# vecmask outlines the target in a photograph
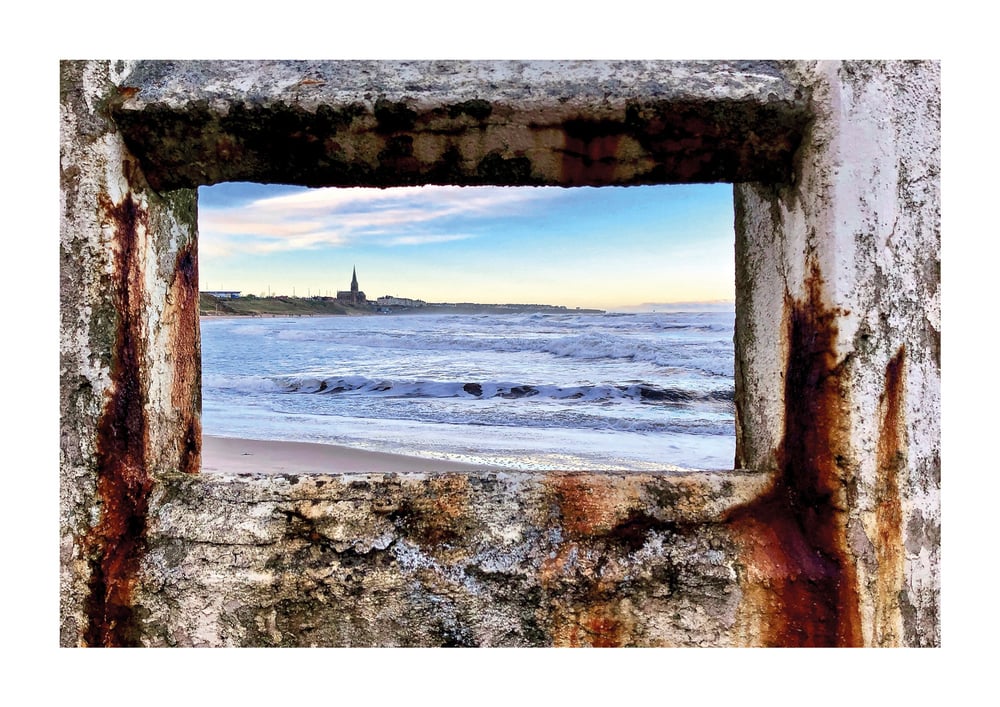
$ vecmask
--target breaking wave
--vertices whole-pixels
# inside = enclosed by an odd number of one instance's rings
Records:
[[[260,392],[318,394],[336,395],[341,394],[372,395],[390,398],[466,398],[487,399],[496,398],[516,400],[532,398],[557,401],[570,401],[597,402],[625,400],[651,404],[676,404],[706,402],[733,402],[734,390],[730,387],[699,391],[677,387],[667,387],[641,382],[612,385],[585,385],[563,386],[497,381],[450,381],[373,379],[362,376],[334,376],[326,377],[304,375],[264,376],[216,376],[205,377],[204,385],[208,388]]]

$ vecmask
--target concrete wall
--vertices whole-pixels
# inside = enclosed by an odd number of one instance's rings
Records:
[[[845,62],[800,66],[801,81],[811,83],[813,115],[789,183],[736,186],[738,283],[737,350],[737,400],[743,433],[737,463],[748,468],[778,467],[780,479],[772,493],[756,503],[748,522],[761,530],[758,564],[786,560],[798,551],[778,529],[784,522],[802,530],[802,541],[843,569],[837,599],[852,609],[841,617],[840,640],[873,645],[936,645],[940,642],[938,612],[940,532],[940,129],[939,65],[931,63]],[[800,589],[786,586],[769,598],[788,607],[785,595]],[[780,352],[760,343],[776,339],[784,341]]]
[[[940,511],[939,66],[930,62],[106,62],[62,63],[61,397],[61,644],[83,645],[938,645]],[[737,471],[688,474],[479,473],[245,476],[199,474],[200,355],[197,331],[196,186],[231,179],[367,186],[426,183],[591,185],[720,181],[736,182],[737,282]]]

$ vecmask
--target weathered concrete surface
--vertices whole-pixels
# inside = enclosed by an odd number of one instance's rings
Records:
[[[762,539],[791,522],[802,530],[804,544],[797,548],[768,542],[758,549],[805,573],[834,578],[839,585],[821,604],[840,614],[835,629],[842,641],[867,645],[939,645],[940,541],[940,80],[938,64],[918,62],[845,62],[802,66],[804,80],[811,81],[814,117],[797,158],[796,174],[790,184],[736,186],[739,294],[737,398],[742,431],[736,464],[748,468],[778,467],[783,498],[767,497],[742,516]],[[791,605],[802,588],[782,587],[780,580],[770,582],[771,601]],[[783,341],[784,351],[759,345],[768,340]],[[815,616],[816,601],[802,608],[805,614]],[[779,635],[789,627],[770,626]]]
[[[703,522],[759,493],[767,478],[759,474],[689,474],[672,477],[643,475],[484,473],[366,474],[267,477],[211,475],[174,478],[159,486],[154,496],[149,551],[136,601],[140,608],[143,645],[431,645],[525,646],[532,645],[729,645],[741,596],[732,539],[723,526]]]
[[[197,471],[200,465],[200,353],[197,300],[196,193],[189,190],[159,193],[148,189],[141,172],[110,119],[107,101],[113,101],[122,75],[105,62],[63,64],[61,68],[60,415],[61,643],[118,644],[129,629],[134,575],[142,555],[148,497],[157,476],[164,471]]]
[[[786,179],[806,115],[803,91],[787,81],[780,64],[772,62],[283,62],[145,62],[129,75],[124,99],[114,113],[127,144],[138,146],[146,178],[157,188],[190,187],[222,181],[285,181],[316,186],[386,186],[428,183],[523,185],[593,185]]]
[[[938,645],[940,512],[939,211],[939,66],[928,62],[477,62],[67,62],[62,65],[61,644],[77,645]],[[737,180],[737,461],[747,472],[680,475],[504,473],[246,477],[199,475],[199,370],[194,185],[235,178],[313,184],[389,185],[414,183],[583,184]]]

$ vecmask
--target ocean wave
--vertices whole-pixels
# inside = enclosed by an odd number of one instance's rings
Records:
[[[720,354],[714,346],[701,343],[671,342],[669,346],[663,342],[608,335],[600,333],[585,333],[549,340],[519,342],[515,341],[505,345],[517,347],[523,345],[525,349],[547,353],[558,357],[591,360],[609,359],[649,363],[662,367],[693,367],[713,373],[726,374],[719,368]]]
[[[394,449],[405,436],[417,450],[432,447],[448,436],[451,449],[476,450],[494,443],[526,446],[526,460],[588,447],[597,458],[614,458],[625,451],[657,459],[680,454],[679,449],[724,448],[723,457],[730,457],[734,427],[732,320],[719,315],[634,313],[601,316],[566,313],[518,315],[469,315],[232,320],[204,321],[202,385],[206,428],[235,435],[273,434],[294,440],[307,433],[334,443],[347,443],[347,439],[382,439]]]
[[[444,424],[451,430],[458,428],[481,428],[483,433],[473,432],[469,440],[477,445],[492,428],[512,429],[523,428],[557,434],[561,432],[582,431],[617,433],[633,433],[658,437],[664,435],[733,436],[734,421],[731,413],[724,412],[675,416],[629,414],[628,410],[619,409],[615,415],[608,415],[605,407],[555,409],[551,406],[538,410],[529,405],[494,405],[486,406],[460,405],[450,401],[448,405],[398,405],[406,401],[398,400],[384,401],[379,405],[364,405],[361,400],[351,400],[348,406],[321,405],[284,409],[281,405],[254,408],[259,415],[262,408],[274,417],[271,424],[289,424],[299,428],[306,424],[329,431],[340,428],[344,421],[376,429],[403,423]],[[208,408],[214,419],[220,414],[218,409]],[[642,408],[631,408],[632,413],[638,413]],[[385,406],[387,401],[398,404]],[[341,397],[338,402],[349,402]],[[227,409],[227,414],[232,415],[232,409]],[[324,399],[317,396],[316,403]]]
[[[641,382],[621,384],[558,386],[502,381],[449,381],[372,379],[362,376],[335,376],[285,375],[265,378],[259,377],[221,381],[211,380],[208,385],[233,389],[245,386],[252,391],[268,390],[286,393],[335,395],[339,394],[372,395],[389,398],[434,398],[501,399],[520,400],[532,398],[552,401],[585,402],[630,401],[646,404],[682,404],[711,402],[732,403],[735,391],[728,387],[704,391],[662,386]]]
[[[298,342],[327,342],[343,347],[354,347],[367,350],[511,353],[532,353],[576,360],[609,360],[647,363],[663,368],[679,367],[727,377],[732,376],[732,358],[731,343],[722,339],[668,341],[619,335],[609,332],[588,332],[565,335],[506,336],[472,332],[461,335],[432,332],[336,332],[319,330],[315,332],[305,331],[279,332],[276,338]]]

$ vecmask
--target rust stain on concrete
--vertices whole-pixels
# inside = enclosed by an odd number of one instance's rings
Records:
[[[554,646],[621,646],[630,644],[635,630],[634,620],[622,610],[618,580],[606,576],[606,559],[610,553],[627,557],[641,548],[649,531],[662,524],[644,513],[644,488],[651,480],[647,475],[623,476],[582,473],[551,474],[543,482],[558,512],[557,522],[565,538],[541,564],[538,575],[539,586],[553,594],[555,609],[551,614],[550,634]]]
[[[635,627],[634,622],[618,601],[604,598],[583,606],[561,606],[554,614],[551,634],[553,647],[618,647],[631,645]]]
[[[105,195],[100,199],[100,207],[115,233],[114,275],[112,282],[112,299],[118,316],[110,375],[112,381],[97,432],[97,489],[101,511],[98,523],[83,541],[90,563],[89,595],[86,604],[87,625],[84,634],[85,645],[102,647],[136,645],[139,639],[131,605],[131,596],[145,544],[149,495],[152,487],[146,466],[148,426],[144,411],[146,397],[144,376],[145,336],[142,311],[143,283],[140,230],[146,228],[147,215],[129,192],[118,205]]]
[[[562,527],[570,537],[581,538],[608,535],[620,524],[627,521],[634,510],[641,506],[641,487],[646,478],[641,476],[630,476],[625,478],[609,475],[567,473],[550,475],[543,481],[554,497],[560,513]]]
[[[565,642],[556,644],[572,647],[588,646],[593,647],[618,647],[627,645],[631,627],[616,602],[606,602],[584,607],[576,617],[576,621],[570,625],[565,637]]]
[[[858,646],[862,641],[856,571],[847,549],[845,500],[840,465],[849,446],[846,436],[847,390],[836,351],[838,311],[827,307],[822,298],[822,278],[815,263],[805,284],[806,296],[802,301],[786,298],[787,356],[785,379],[785,432],[778,454],[778,472],[772,489],[754,502],[735,511],[728,520],[742,546],[746,584],[743,611],[755,625],[748,633],[767,646]]]
[[[200,407],[201,381],[199,325],[198,259],[196,242],[192,242],[179,250],[175,260],[174,277],[167,300],[174,311],[171,339],[172,343],[173,379],[171,390],[171,404],[180,416],[179,427],[183,432],[178,439],[178,467],[182,473],[199,473],[201,463],[201,440]]]
[[[599,186],[613,183],[618,162],[617,154],[623,126],[619,123],[602,121],[575,120],[567,122],[563,127],[565,138],[563,150],[561,171],[562,181],[566,186],[587,185]]]
[[[880,429],[877,449],[876,512],[876,534],[875,547],[877,563],[877,585],[875,597],[875,645],[899,645],[902,640],[902,620],[898,597],[903,587],[904,575],[904,552],[903,523],[899,483],[899,475],[904,466],[904,443],[905,428],[903,422],[905,348],[901,346],[886,368],[884,390],[880,400]]]
[[[443,544],[452,544],[464,537],[470,528],[470,485],[468,476],[461,474],[448,474],[432,477],[421,483],[416,496],[402,501],[399,509],[392,514],[405,524],[407,532],[423,545],[436,548]]]
[[[618,615],[602,606],[599,610],[589,610],[583,624],[590,638],[590,645],[594,647],[617,647],[623,645],[623,623]]]

